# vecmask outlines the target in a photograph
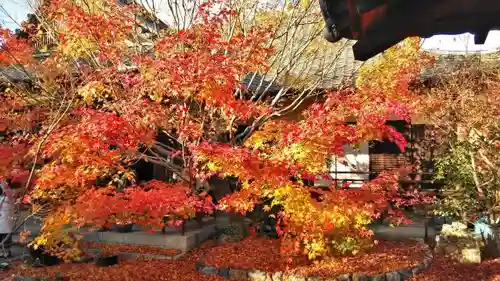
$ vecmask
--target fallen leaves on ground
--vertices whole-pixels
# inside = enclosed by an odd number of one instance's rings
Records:
[[[181,250],[172,249],[168,249],[139,245],[115,244],[110,244],[91,242],[81,242],[81,246],[85,248],[99,249],[104,252],[109,253],[129,253],[148,254],[168,256],[175,256],[181,253]]]
[[[214,275],[204,275],[196,271],[196,264],[205,257],[205,263],[222,267],[232,267],[246,269],[258,269],[270,272],[279,271],[286,271],[286,266],[279,252],[279,240],[274,240],[256,237],[250,237],[242,241],[214,247],[214,241],[205,242],[201,247],[190,252],[183,258],[177,261],[144,259],[128,260],[122,260],[119,265],[108,267],[97,267],[93,264],[62,264],[57,266],[42,268],[33,268],[21,264],[14,266],[8,272],[0,272],[0,280],[16,275],[43,277],[56,276],[60,273],[74,281],[91,281],[95,280],[110,281],[120,280],[127,281],[169,281],[173,280],[182,281],[204,280],[209,281],[222,281],[227,279]],[[368,252],[356,256],[325,260],[315,264],[306,261],[287,270],[299,275],[310,276],[321,276],[325,277],[350,272],[355,272],[369,274],[392,271],[397,269],[415,265],[423,259],[424,254],[422,246],[412,241],[380,241],[380,243]],[[488,261],[478,264],[467,265],[458,263],[441,256],[436,256],[432,264],[425,272],[413,277],[410,281],[460,281],[467,280],[500,281],[500,259]],[[121,247],[120,251],[129,250],[135,252],[149,253],[147,247],[121,245],[111,245]],[[93,246],[100,243],[86,243]]]
[[[207,276],[197,272],[195,267],[197,262],[205,253],[210,246],[210,243],[202,245],[204,246],[191,252],[183,259],[174,261],[164,260],[139,259],[135,260],[121,260],[118,266],[104,267],[96,267],[93,263],[85,264],[63,264],[55,266],[43,268],[34,268],[23,265],[13,266],[8,272],[0,272],[0,281],[10,276],[17,275],[44,277],[55,276],[60,273],[70,278],[71,281],[91,281],[95,280],[104,281],[171,281],[196,281],[200,280],[209,281],[221,281],[226,280],[218,276]]]
[[[267,272],[276,271],[283,271],[286,265],[280,253],[280,247],[279,240],[269,239],[254,237],[249,237],[239,242],[229,243],[215,247],[209,251],[205,257],[204,262],[205,264],[220,267],[226,267],[238,269],[259,269]]]
[[[453,260],[440,255],[435,257],[430,267],[422,273],[411,278],[410,281],[466,281],[470,280],[487,281],[500,281],[500,259],[486,261],[479,264],[461,264]]]
[[[205,257],[205,263],[219,267],[226,267],[244,269],[257,269],[269,272],[286,271],[304,276],[317,276],[328,277],[348,273],[374,274],[392,271],[416,265],[424,259],[424,250],[422,245],[412,241],[381,241],[371,249],[362,254],[354,256],[338,258],[331,258],[312,264],[309,262],[298,263],[287,269],[286,265],[280,255],[280,241],[255,237],[250,237],[242,241],[235,243],[231,243],[213,248]]]

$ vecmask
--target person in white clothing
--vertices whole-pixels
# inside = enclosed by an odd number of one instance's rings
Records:
[[[0,253],[3,257],[7,257],[11,256],[12,236],[10,235],[13,229],[13,223],[14,223],[11,212],[12,208],[12,193],[8,186],[7,182],[3,181],[0,184]]]

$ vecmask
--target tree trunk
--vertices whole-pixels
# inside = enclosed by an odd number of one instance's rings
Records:
[[[495,226],[492,226],[493,237],[494,245],[494,257],[496,258],[500,257],[500,230],[497,224],[493,225]]]
[[[161,181],[165,181],[167,178],[167,170],[165,167],[158,165],[154,164],[153,167],[153,175],[154,179]]]
[[[486,237],[482,237],[485,244],[485,249],[484,253],[486,258],[490,258],[492,259],[500,257],[500,229],[498,225],[496,224],[491,224],[490,226],[492,233]]]
[[[230,224],[238,227],[238,234],[242,240],[245,236],[249,235],[248,234],[248,230],[246,227],[245,223],[245,219],[246,217],[238,213],[230,213]]]
[[[223,179],[213,176],[215,177],[211,177],[208,181],[209,188],[214,197],[215,201],[217,202],[223,198],[225,196],[232,193],[230,181],[227,179]]]

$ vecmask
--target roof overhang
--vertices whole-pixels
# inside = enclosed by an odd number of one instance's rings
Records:
[[[366,60],[398,43],[408,37],[417,36],[426,38],[438,34],[459,34],[468,32],[476,35],[475,44],[483,44],[490,30],[500,29],[500,0],[422,0],[416,1],[394,0],[320,0],[320,5],[325,21],[325,28],[324,37],[331,42],[336,42],[343,38],[357,40],[353,47],[354,55],[357,60]]]

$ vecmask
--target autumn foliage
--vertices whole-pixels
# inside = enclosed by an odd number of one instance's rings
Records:
[[[364,75],[392,77],[396,84],[388,89],[381,86],[386,80],[366,80],[353,89],[325,93],[326,100],[312,104],[303,114],[300,120],[284,121],[279,118],[284,111],[264,101],[255,102],[248,99],[248,90],[239,82],[249,73],[267,69],[273,49],[268,47],[273,34],[265,27],[254,27],[243,33],[227,33],[230,21],[237,14],[223,2],[207,2],[201,5],[197,22],[183,30],[168,29],[149,39],[152,45],[143,45],[138,38],[134,14],[141,8],[134,5],[119,5],[116,1],[96,0],[89,5],[79,1],[57,0],[43,7],[42,31],[52,35],[57,45],[46,60],[32,60],[29,48],[36,39],[36,33],[24,41],[6,33],[0,58],[3,65],[12,65],[19,55],[19,66],[33,74],[34,87],[19,89],[14,86],[2,92],[1,99],[12,101],[1,105],[3,138],[0,150],[0,175],[8,178],[34,167],[34,178],[24,174],[26,191],[34,209],[46,208],[48,212],[40,234],[33,242],[59,253],[65,252],[73,242],[65,225],[82,226],[104,226],[114,223],[137,223],[153,230],[164,226],[164,215],[172,218],[171,223],[176,224],[193,217],[197,212],[212,213],[214,208],[207,194],[195,192],[197,183],[213,175],[238,177],[240,189],[221,200],[216,207],[221,210],[246,213],[265,201],[282,207],[278,216],[284,252],[303,253],[311,258],[330,253],[350,253],[371,242],[367,225],[384,210],[390,208],[390,214],[400,217],[399,207],[425,201],[417,191],[400,190],[398,183],[399,173],[385,173],[357,190],[334,186],[322,190],[305,185],[301,180],[328,174],[326,160],[333,155],[342,155],[344,145],[356,145],[364,141],[387,138],[395,142],[403,151],[406,144],[404,137],[385,122],[393,116],[407,120],[411,114],[413,98],[408,91],[408,81],[417,75],[423,64],[412,40],[394,49],[401,64],[391,65],[392,60],[381,59],[387,72]],[[145,160],[161,166],[175,174],[180,181],[173,183],[154,181],[139,184],[131,166],[138,160]],[[169,144],[157,141],[158,133],[169,137]],[[305,100],[299,97],[286,108],[293,108]],[[313,190],[322,195],[318,198],[310,197]],[[353,117],[358,121],[355,125],[348,123]]]
[[[211,213],[213,210],[212,202],[207,198],[203,199],[199,196],[195,195],[189,195],[190,191],[186,185],[180,184],[167,184],[163,182],[155,181],[150,181],[144,186],[132,186],[128,187],[121,193],[115,193],[114,190],[104,189],[93,189],[80,196],[76,205],[81,210],[79,214],[82,218],[81,224],[105,225],[109,221],[113,221],[121,223],[133,222],[146,228],[159,229],[164,226],[163,217],[169,216],[168,224],[175,226],[190,218],[194,217],[198,213]],[[105,218],[107,221],[99,221]],[[108,206],[103,209],[102,206]]]

